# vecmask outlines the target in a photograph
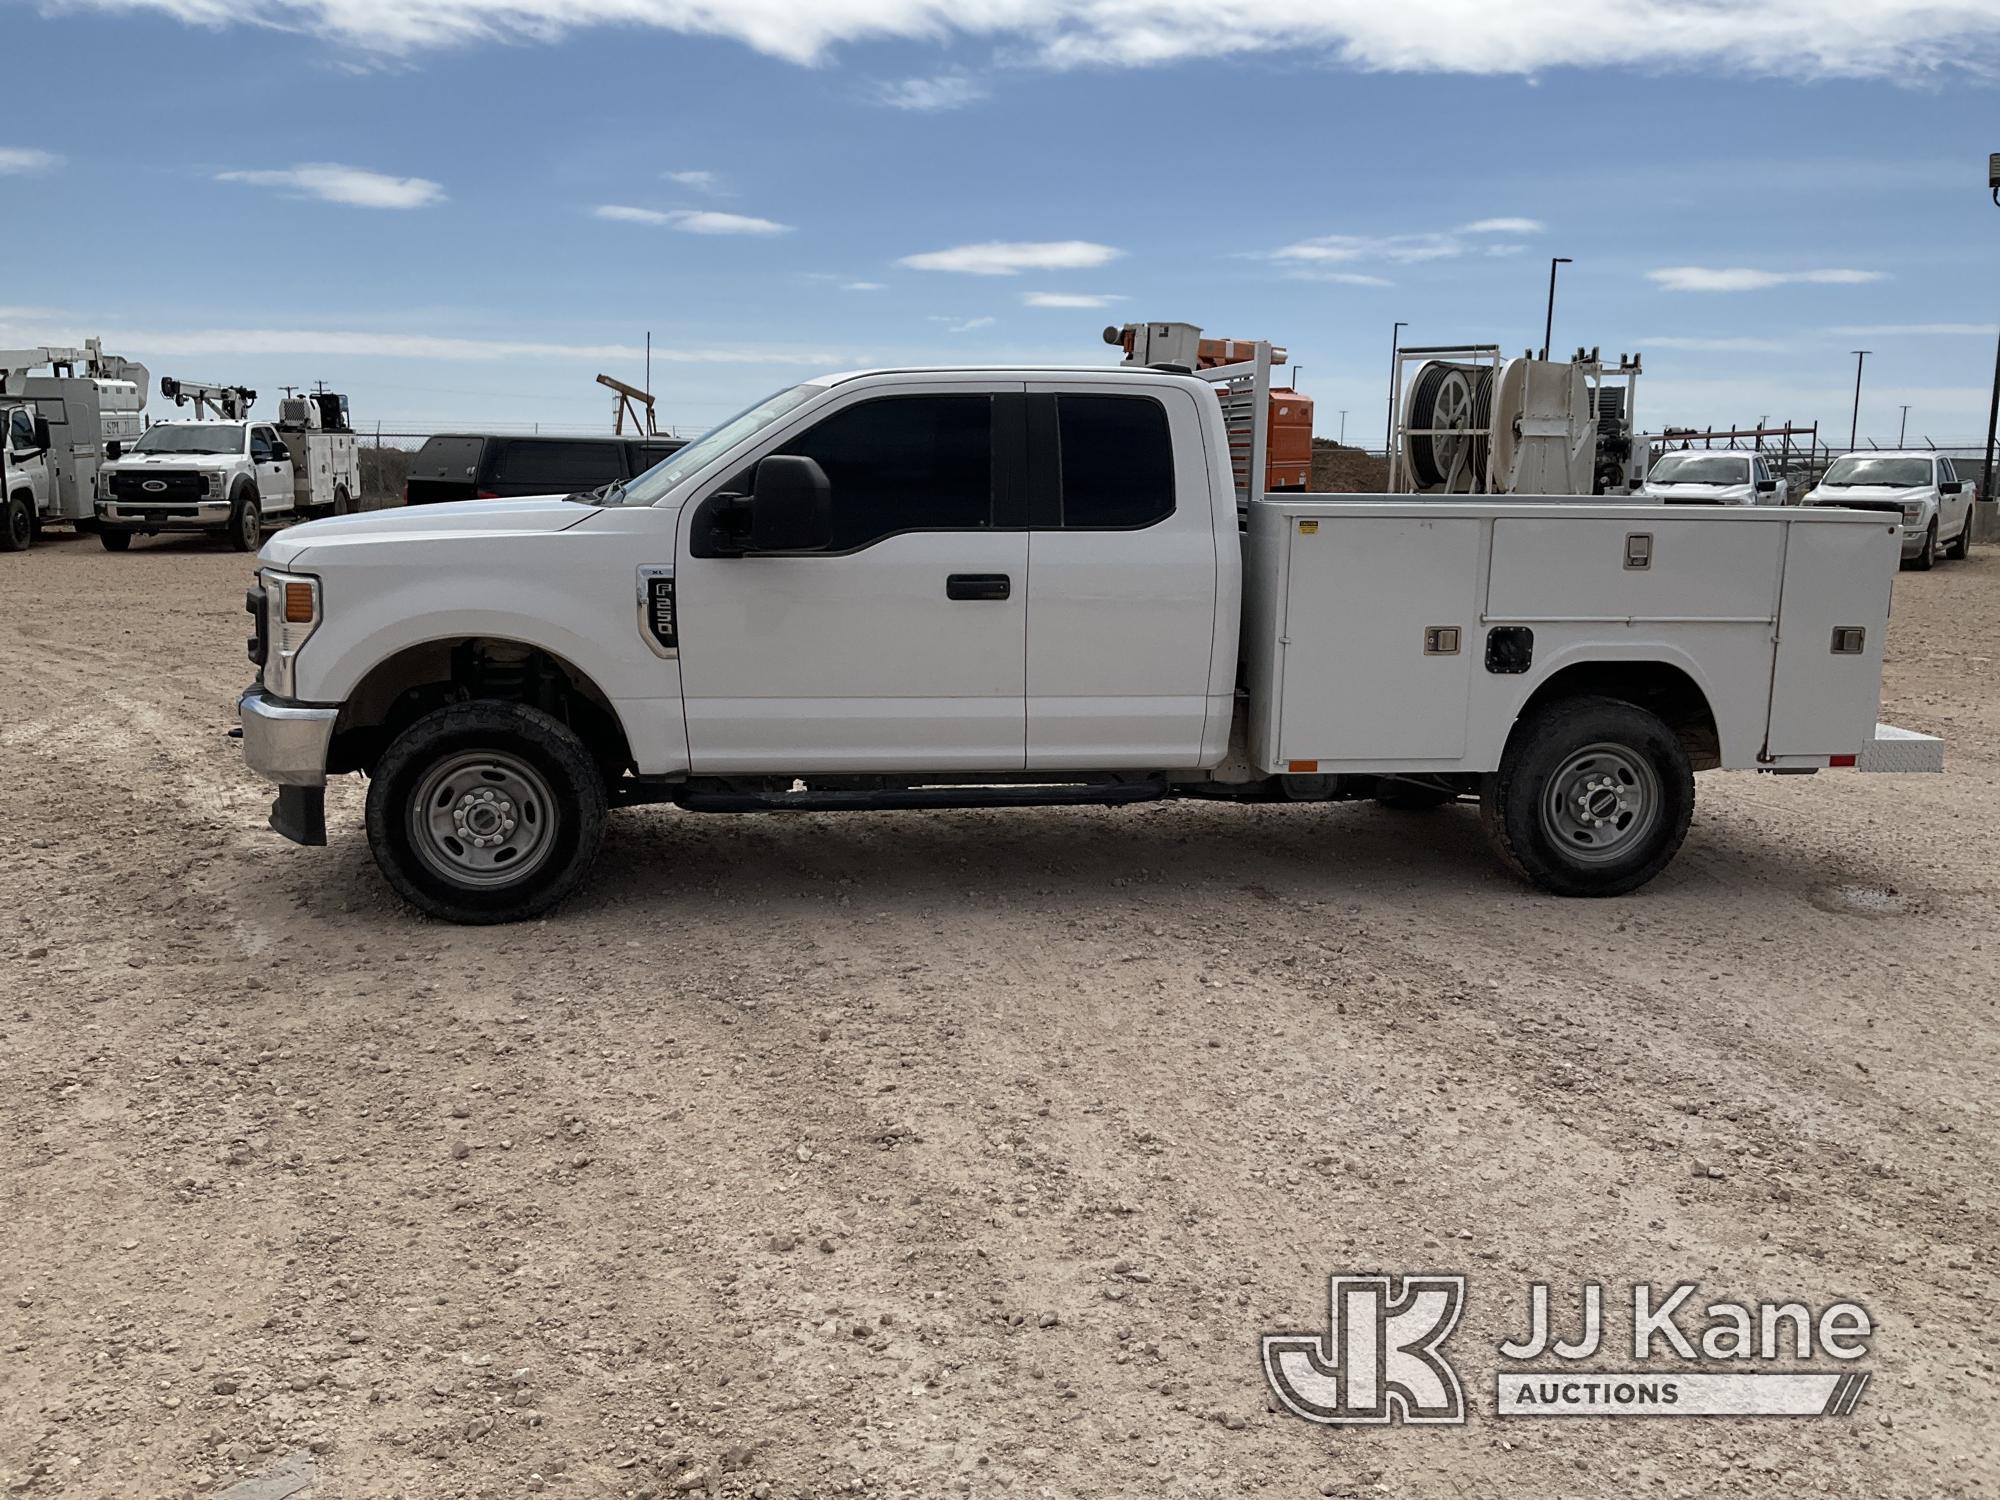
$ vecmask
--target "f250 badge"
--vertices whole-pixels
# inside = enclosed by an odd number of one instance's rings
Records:
[[[669,658],[678,656],[677,612],[673,568],[665,566],[641,566],[638,570],[638,605],[641,630],[656,653]]]

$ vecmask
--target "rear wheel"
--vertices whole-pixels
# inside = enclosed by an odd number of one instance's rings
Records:
[[[31,546],[35,533],[35,518],[31,503],[27,496],[15,495],[6,502],[4,516],[0,516],[0,551],[25,551]]]
[[[124,552],[129,549],[132,539],[132,532],[109,527],[99,529],[98,536],[104,549],[111,552]]]
[[[228,543],[232,549],[241,552],[255,552],[261,544],[263,528],[258,497],[252,492],[245,491],[238,494],[232,506],[226,533]]]
[[[1497,773],[1485,779],[1481,816],[1498,855],[1511,869],[1544,889],[1565,896],[1612,896],[1632,891],[1656,876],[1677,853],[1690,823],[1694,797],[1692,767],[1677,735],[1655,714],[1618,700],[1590,696],[1552,704],[1515,728]]]
[[[417,720],[392,742],[375,769],[367,797],[367,833],[378,867],[401,896],[430,915],[457,923],[488,924],[525,920],[550,908],[582,882],[601,840],[607,809],[604,779],[583,740],[558,720],[527,705],[483,699],[441,708]]]
[[[333,514],[338,515],[346,515],[351,513],[354,509],[349,491],[345,485],[338,485],[335,489],[333,501]]]

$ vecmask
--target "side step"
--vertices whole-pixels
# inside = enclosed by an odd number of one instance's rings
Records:
[[[795,811],[820,812],[848,810],[938,810],[1048,806],[1107,806],[1164,800],[1169,790],[1163,782],[1095,785],[1060,784],[1040,785],[936,786],[869,790],[837,789],[792,791],[780,793],[687,792],[675,799],[683,809],[695,812],[736,813]]]

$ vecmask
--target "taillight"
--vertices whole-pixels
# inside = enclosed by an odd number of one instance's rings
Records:
[[[483,490],[477,490],[475,498],[483,499],[500,498],[498,492]]]

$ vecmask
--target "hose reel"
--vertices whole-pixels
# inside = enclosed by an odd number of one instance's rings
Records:
[[[1416,490],[1474,494],[1486,490],[1490,456],[1495,373],[1491,366],[1429,361],[1422,366],[1411,386],[1404,422],[1404,455]]]

